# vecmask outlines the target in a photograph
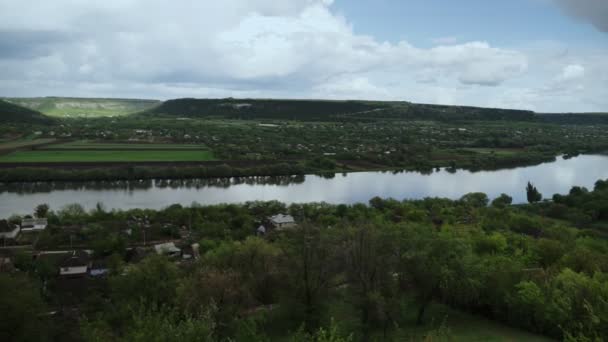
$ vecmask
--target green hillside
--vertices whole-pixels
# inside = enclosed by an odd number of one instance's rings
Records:
[[[9,122],[14,123],[46,124],[50,124],[54,121],[52,118],[48,117],[37,111],[17,105],[1,100],[0,101],[0,123],[5,123]]]
[[[119,116],[146,110],[158,105],[160,101],[154,100],[132,99],[85,98],[53,97],[41,97],[37,98],[6,98],[5,100],[15,104],[35,110],[51,116],[60,117],[96,117]]]
[[[240,119],[272,119],[314,121],[328,121],[392,119],[438,120],[442,121],[457,120],[496,120],[529,121],[537,119],[533,111],[457,106],[451,106],[419,104],[404,102],[354,101],[300,100],[242,99],[196,99],[186,98],[166,101],[160,105],[144,112],[143,115],[151,115],[185,117],[210,117]]]

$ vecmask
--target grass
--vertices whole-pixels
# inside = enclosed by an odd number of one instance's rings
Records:
[[[55,139],[21,139],[19,140],[14,140],[2,142],[0,142],[0,150],[3,150],[19,148],[44,144],[50,143],[55,141]]]
[[[213,154],[209,151],[167,151],[153,150],[131,151],[93,151],[89,150],[77,151],[49,151],[19,151],[6,155],[0,157],[0,162],[9,163],[22,163],[77,162],[161,162],[184,161],[202,161],[213,160]]]
[[[157,144],[135,143],[104,143],[84,141],[77,141],[61,144],[57,144],[44,147],[44,149],[52,150],[71,149],[93,150],[116,149],[130,149],[153,150],[173,149],[188,150],[205,150],[208,148],[204,145],[190,144]]]

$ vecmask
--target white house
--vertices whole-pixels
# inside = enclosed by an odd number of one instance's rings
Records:
[[[87,275],[89,266],[89,257],[88,253],[78,250],[80,251],[73,251],[60,265],[60,272],[59,272],[61,276],[82,276]]]
[[[167,242],[169,243],[158,244],[154,246],[154,248],[157,254],[162,255],[167,255],[173,257],[180,256],[181,254],[181,249],[177,248],[173,242]]]
[[[0,220],[0,239],[9,239],[14,240],[20,232],[20,228],[16,225],[14,225],[10,224],[7,220]]]
[[[288,215],[278,214],[269,218],[269,220],[274,229],[279,230],[288,229],[296,227],[296,223],[293,217],[294,216]]]
[[[47,219],[45,218],[26,218],[21,221],[21,231],[25,232],[30,231],[39,231],[43,230],[47,227],[48,223]]]

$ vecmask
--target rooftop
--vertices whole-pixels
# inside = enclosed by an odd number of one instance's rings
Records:
[[[271,221],[276,224],[295,223],[293,216],[289,215],[278,214],[271,217],[270,218]]]

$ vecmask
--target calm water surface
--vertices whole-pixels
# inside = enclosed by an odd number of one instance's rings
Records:
[[[15,214],[29,214],[37,204],[46,203],[56,210],[68,204],[79,203],[89,210],[101,201],[107,209],[119,209],[142,208],[160,209],[175,203],[189,205],[195,202],[202,204],[235,203],[258,200],[266,201],[275,200],[287,203],[302,202],[321,202],[350,204],[360,202],[365,203],[374,196],[399,199],[418,199],[426,197],[443,197],[456,199],[469,192],[484,192],[492,199],[503,193],[510,194],[516,203],[525,202],[525,186],[529,180],[548,198],[556,193],[567,193],[572,186],[579,185],[592,189],[597,179],[608,179],[608,156],[588,155],[565,160],[559,157],[557,161],[534,166],[504,170],[473,172],[460,170],[454,173],[443,170],[429,174],[414,172],[366,172],[343,174],[336,174],[333,178],[311,175],[296,177],[209,180],[118,182],[110,184],[90,183],[49,183],[35,184],[29,183],[0,187],[0,219]]]

